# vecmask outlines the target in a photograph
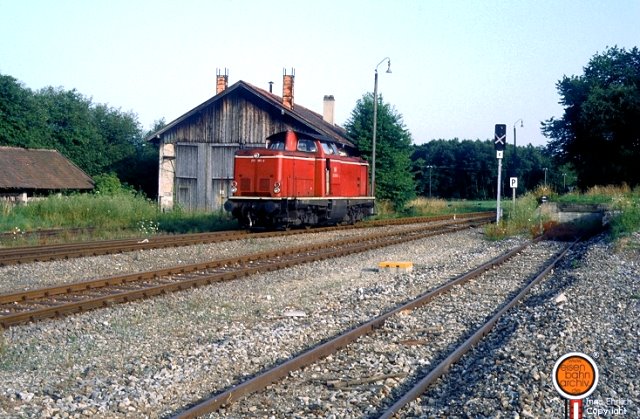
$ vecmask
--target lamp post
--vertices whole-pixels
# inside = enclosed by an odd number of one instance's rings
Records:
[[[513,127],[514,148],[513,163],[513,174],[515,177],[516,161],[517,152],[516,137],[516,126],[519,121],[520,123],[520,127],[523,128],[523,118],[522,120],[521,118],[514,122]]]
[[[546,189],[547,183],[547,172],[548,168],[546,167],[543,168],[544,172],[544,185]]]
[[[517,155],[516,134],[516,126],[519,121],[522,129],[523,125],[523,119],[521,118],[514,122],[513,127],[514,150],[512,162],[511,177],[517,177]],[[515,211],[516,188],[512,188],[512,204]]]
[[[378,67],[386,60],[388,64],[387,73],[391,73],[390,66],[390,57],[386,57],[379,62],[375,68],[374,81],[374,94],[373,101],[374,99],[373,122],[372,147],[372,160],[371,183],[371,195],[375,197],[375,182],[376,160],[376,146],[377,124],[377,98],[378,76]]]
[[[432,177],[432,168],[435,166],[431,165],[428,165],[426,166],[429,170],[429,196],[431,199],[432,193],[432,187],[431,189],[432,183],[431,184]]]
[[[563,176],[563,194],[566,190],[566,175],[568,174],[564,173],[562,174]]]

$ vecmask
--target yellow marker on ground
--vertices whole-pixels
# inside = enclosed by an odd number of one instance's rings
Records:
[[[413,263],[409,261],[385,261],[378,264],[379,269],[394,269],[398,271],[402,271],[407,272],[412,271],[413,267]]]

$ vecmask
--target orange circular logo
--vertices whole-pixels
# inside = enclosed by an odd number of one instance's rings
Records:
[[[563,355],[556,363],[553,370],[552,376],[554,387],[564,398],[576,400],[585,398],[595,390],[598,381],[599,375],[597,367],[594,361],[588,356],[582,353],[574,352]]]

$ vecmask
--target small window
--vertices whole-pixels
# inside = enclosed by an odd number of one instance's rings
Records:
[[[271,141],[268,147],[268,148],[274,150],[284,150],[285,148],[285,143],[281,141],[273,141],[272,143]]]
[[[325,154],[328,155],[334,154],[338,154],[338,150],[335,144],[333,143],[321,142],[321,144]]]
[[[316,152],[317,150],[316,146],[314,141],[306,139],[300,139],[298,140],[297,149],[298,151],[307,152]]]

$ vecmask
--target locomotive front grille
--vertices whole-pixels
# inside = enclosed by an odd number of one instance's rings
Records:
[[[239,188],[240,186],[240,191],[250,191],[251,189],[251,180],[248,178],[241,178],[240,181]]]
[[[259,179],[258,191],[263,192],[269,192],[270,190],[270,179],[268,178],[261,178],[263,179]]]

